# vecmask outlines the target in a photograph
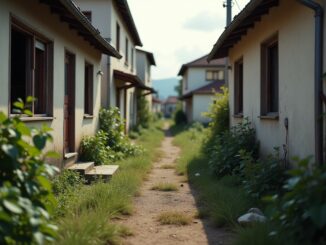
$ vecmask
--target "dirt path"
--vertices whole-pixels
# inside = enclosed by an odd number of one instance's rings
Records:
[[[146,244],[154,245],[197,244],[225,244],[230,234],[212,227],[206,220],[201,220],[194,218],[190,224],[184,226],[166,225],[162,225],[157,221],[157,217],[163,212],[172,211],[176,211],[192,217],[197,213],[197,209],[194,198],[188,183],[183,183],[184,177],[175,175],[175,169],[161,169],[164,164],[174,164],[179,155],[180,150],[172,144],[173,138],[167,130],[166,136],[162,144],[161,149],[164,154],[162,158],[153,164],[153,169],[141,189],[140,196],[134,198],[135,213],[124,220],[118,222],[130,228],[134,235],[125,239],[125,244],[141,245]],[[170,192],[154,191],[150,189],[159,182],[172,183],[178,185],[178,191]]]

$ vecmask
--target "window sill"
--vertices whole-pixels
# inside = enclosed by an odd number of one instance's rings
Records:
[[[93,119],[94,117],[94,115],[86,114],[84,114],[84,119]]]
[[[242,113],[237,113],[239,114],[234,114],[233,117],[236,118],[243,118],[244,117]]]
[[[54,117],[42,116],[26,117],[22,116],[24,117],[20,117],[20,120],[24,122],[31,122],[46,121],[52,121],[56,118]],[[14,117],[14,115],[11,115],[11,117]]]
[[[279,114],[277,113],[267,113],[269,114],[259,116],[258,118],[262,119],[263,120],[278,120],[279,118]]]

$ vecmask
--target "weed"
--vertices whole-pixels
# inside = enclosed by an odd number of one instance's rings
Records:
[[[176,225],[180,226],[184,225],[188,225],[191,223],[192,219],[192,218],[179,212],[166,212],[160,214],[157,219],[161,225]]]
[[[171,164],[164,164],[159,168],[164,169],[175,169],[175,165]]]
[[[163,191],[167,192],[172,191],[177,191],[178,189],[178,188],[175,184],[169,183],[159,183],[155,185],[150,189],[153,190]]]

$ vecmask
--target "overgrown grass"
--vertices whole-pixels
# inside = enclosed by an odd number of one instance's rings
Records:
[[[77,190],[67,203],[65,213],[58,217],[56,221],[59,227],[59,235],[55,244],[67,244],[71,245],[78,244],[118,244],[121,237],[133,234],[126,228],[113,224],[112,219],[124,215],[129,215],[133,213],[132,198],[139,192],[139,188],[143,180],[151,168],[151,163],[161,156],[157,148],[158,148],[163,137],[162,125],[157,125],[145,131],[138,138],[137,143],[141,144],[147,150],[143,155],[126,159],[117,163],[120,167],[118,173],[113,176],[109,183],[98,182],[88,186],[84,186]]]
[[[201,152],[202,143],[206,133],[205,131],[197,132],[195,138],[193,133],[188,130],[181,132],[176,129],[173,132],[178,132],[173,143],[181,148],[181,155],[177,162],[177,173],[187,175],[189,183],[198,191],[197,202],[199,209],[199,216],[204,217],[208,217],[218,226],[225,226],[236,227],[236,219],[251,207],[251,202],[239,186],[239,181],[234,177],[228,176],[218,180],[211,172],[208,165],[208,158]]]
[[[150,189],[153,190],[162,191],[166,192],[173,191],[177,191],[178,189],[178,188],[175,184],[171,183],[165,183],[161,182],[163,183],[159,183],[155,185]]]
[[[186,215],[180,212],[164,212],[159,215],[157,219],[160,224],[163,225],[176,225],[181,226],[190,224],[192,220],[192,217]]]

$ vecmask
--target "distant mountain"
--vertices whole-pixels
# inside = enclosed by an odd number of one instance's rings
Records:
[[[156,91],[158,91],[159,98],[161,99],[165,99],[169,96],[177,96],[177,93],[174,88],[178,85],[179,81],[179,79],[177,78],[165,78],[167,79],[163,79],[153,80],[153,86]]]

